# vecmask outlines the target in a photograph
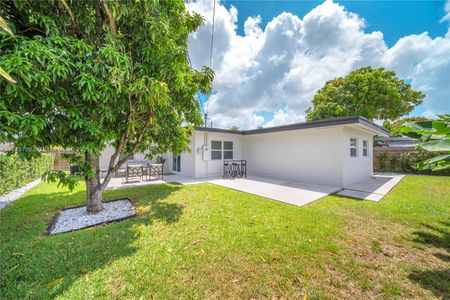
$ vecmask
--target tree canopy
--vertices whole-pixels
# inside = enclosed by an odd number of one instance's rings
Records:
[[[0,141],[12,142],[23,156],[37,155],[37,149],[57,146],[75,150],[76,154],[70,157],[72,163],[78,164],[86,176],[88,207],[91,211],[101,210],[101,196],[112,175],[133,153],[147,151],[149,156],[167,151],[180,152],[186,150],[193,127],[202,124],[199,105],[195,96],[197,92],[210,93],[214,72],[206,66],[201,72],[190,67],[187,50],[188,36],[202,24],[203,18],[197,13],[187,13],[183,0],[165,1],[58,0],[40,1],[8,0],[0,2],[0,14],[8,24],[13,34],[0,31],[0,67],[15,79],[15,83],[0,77]],[[110,143],[115,147],[104,182],[100,180],[99,154]],[[59,179],[64,183],[71,183],[64,173],[56,173],[49,176],[51,180]],[[90,206],[89,199],[100,200]]]
[[[410,85],[397,77],[395,72],[386,70],[383,68],[374,69],[368,66],[351,72],[347,76],[334,79],[329,81],[320,89],[316,93],[312,102],[312,106],[307,111],[306,119],[309,121],[334,117],[359,115],[371,119],[377,119],[394,120],[412,111],[414,107],[422,103],[425,94],[420,91],[413,90]]]

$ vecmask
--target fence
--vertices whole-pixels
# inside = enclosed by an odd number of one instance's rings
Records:
[[[62,156],[63,153],[69,153],[71,152],[67,150],[63,150],[49,149],[42,152],[54,154],[54,157],[53,170],[58,170],[67,171],[70,169],[70,165],[68,161],[63,159]]]
[[[373,167],[375,172],[391,172],[414,173],[438,175],[450,175],[450,170],[446,170],[438,172],[426,171],[418,171],[414,169],[414,165],[418,162],[436,156],[437,153],[432,153],[424,151],[418,151],[413,147],[390,147],[382,146],[382,147],[373,147]]]

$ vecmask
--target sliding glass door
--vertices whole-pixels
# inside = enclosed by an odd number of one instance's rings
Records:
[[[181,170],[181,159],[180,155],[175,155],[173,154],[172,170],[176,172],[180,172]]]

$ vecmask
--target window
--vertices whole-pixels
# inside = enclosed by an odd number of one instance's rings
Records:
[[[211,141],[211,159],[214,160],[221,160],[222,158],[222,141]]]
[[[350,157],[357,157],[358,147],[358,140],[355,138],[350,138]]]
[[[233,142],[229,141],[225,141],[223,142],[224,150],[223,155],[224,159],[233,159]]]
[[[231,141],[213,141],[215,140],[211,141],[211,159],[213,160],[232,159],[234,158],[233,151],[233,142]]]
[[[369,152],[368,145],[369,145],[368,140],[363,140],[363,156],[368,156]]]

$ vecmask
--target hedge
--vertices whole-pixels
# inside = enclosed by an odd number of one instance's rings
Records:
[[[24,160],[20,159],[15,155],[8,156],[5,154],[0,154],[0,195],[3,195],[16,188],[22,187],[31,181],[39,178],[47,171],[53,169],[54,155],[52,154],[42,153],[40,157],[34,158],[30,160]]]

